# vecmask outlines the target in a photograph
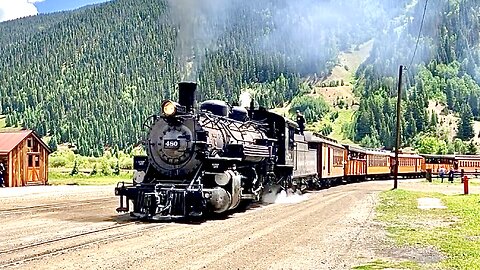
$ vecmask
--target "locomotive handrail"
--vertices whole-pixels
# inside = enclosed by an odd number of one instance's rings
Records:
[[[197,180],[198,181],[200,173],[203,167],[203,163],[202,163],[197,170],[197,173],[196,171],[195,175],[192,180],[188,186],[188,188],[191,188],[194,184]]]
[[[150,115],[143,123],[142,125],[144,128],[151,129],[151,126],[153,125],[147,125],[146,123],[152,119],[153,119],[154,122],[158,117],[157,115]]]

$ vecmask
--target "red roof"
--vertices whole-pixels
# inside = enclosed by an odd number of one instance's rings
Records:
[[[31,130],[20,130],[22,131],[4,132],[0,132],[0,154],[7,154],[11,151],[19,144],[28,136],[34,132]]]

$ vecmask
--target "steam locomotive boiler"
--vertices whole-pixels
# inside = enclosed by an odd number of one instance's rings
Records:
[[[143,142],[147,155],[134,157],[135,176],[132,184],[119,183],[114,191],[120,198],[120,206],[116,211],[123,212],[130,212],[130,203],[133,207],[131,215],[138,218],[157,220],[168,218],[198,217],[210,213],[221,213],[236,208],[243,201],[258,200],[267,184],[276,180],[275,169],[277,147],[276,139],[272,138],[272,122],[251,121],[252,113],[241,107],[230,107],[223,101],[212,100],[201,103],[198,110],[194,111],[196,83],[183,82],[179,84],[179,103],[169,100],[163,101],[161,114],[151,116],[145,123],[147,135]]]

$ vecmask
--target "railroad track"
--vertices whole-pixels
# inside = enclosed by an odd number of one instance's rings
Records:
[[[97,199],[91,199],[87,200],[73,201],[69,203],[64,203],[44,204],[28,206],[19,207],[6,209],[0,209],[0,215],[20,214],[23,213],[39,212],[57,209],[60,209],[87,205],[111,201],[114,199],[110,198],[99,198]]]
[[[3,250],[0,251],[0,268],[4,268],[17,265],[49,256],[53,256],[59,254],[89,246],[95,244],[106,243],[118,240],[122,240],[126,238],[138,235],[148,230],[167,226],[167,224],[146,224],[143,225],[141,222],[127,222],[129,223],[114,224],[110,226],[103,228],[88,231],[44,241],[20,246]],[[81,241],[81,237],[93,236],[97,234],[108,232],[127,227],[132,227],[134,226],[138,226],[134,231],[129,231],[125,232],[121,231],[113,234],[108,233],[104,236],[100,236],[97,238],[91,240]],[[17,256],[17,258],[12,258],[2,262],[1,259],[9,256],[13,257]],[[68,240],[76,240],[72,243],[68,245]],[[22,254],[22,252],[29,252],[33,254]]]

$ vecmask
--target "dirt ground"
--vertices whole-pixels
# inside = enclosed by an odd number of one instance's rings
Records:
[[[170,223],[144,223],[132,221],[127,215],[118,215],[115,211],[117,199],[113,194],[113,187],[36,187],[0,189],[0,268],[35,269],[334,269],[347,269],[385,256],[385,231],[374,220],[379,192],[392,188],[392,180],[344,185],[304,195],[309,198],[298,203],[284,203],[256,207],[223,219],[211,220],[200,224]],[[460,186],[427,185],[410,181],[400,181],[399,188],[439,191],[447,189],[454,193],[461,193]],[[480,194],[480,186],[471,186],[471,192]]]

